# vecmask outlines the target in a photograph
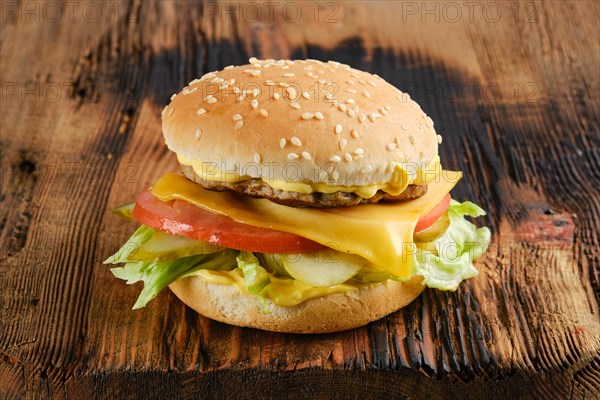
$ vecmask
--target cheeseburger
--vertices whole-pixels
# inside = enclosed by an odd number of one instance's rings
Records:
[[[473,263],[490,242],[490,229],[477,227],[465,218],[486,215],[474,203],[453,201],[449,195],[462,173],[443,170],[437,149],[442,140],[432,121],[410,97],[377,76],[334,62],[250,59],[249,65],[227,67],[194,80],[172,99],[162,112],[162,127],[166,145],[177,157],[182,173],[168,173],[136,197],[135,203],[117,208],[117,212],[142,224],[122,248],[105,262],[125,265],[111,269],[114,275],[130,284],[143,280],[144,286],[133,309],[144,307],[165,287],[201,315],[230,324],[280,332],[319,333],[338,331],[365,325],[410,304],[426,287],[454,291],[461,281],[478,275]]]

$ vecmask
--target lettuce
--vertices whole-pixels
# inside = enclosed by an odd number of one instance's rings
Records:
[[[126,284],[132,284],[143,280],[144,286],[133,308],[134,309],[144,308],[159,292],[175,280],[184,278],[201,269],[222,270],[230,270],[235,268],[236,264],[235,258],[237,251],[230,250],[211,254],[201,254],[177,259],[170,261],[150,261],[128,262],[123,267],[117,268],[112,268],[111,271],[116,278],[126,280]]]
[[[265,298],[261,293],[264,288],[270,283],[269,273],[262,267],[261,267],[258,258],[251,252],[241,251],[236,258],[238,267],[242,270],[244,276],[244,280],[249,292],[257,296],[261,302],[264,311],[267,312],[269,311]]]
[[[142,244],[149,240],[155,232],[152,228],[143,225],[140,226],[128,240],[118,251],[103,262],[105,264],[115,264],[128,262],[130,256],[142,246]]]
[[[461,281],[477,276],[478,272],[472,262],[482,254],[490,243],[491,237],[490,230],[486,227],[478,228],[472,223],[465,219],[465,216],[476,217],[486,215],[485,211],[472,202],[466,202],[462,203],[452,200],[448,212],[450,223],[447,229],[433,244],[435,250],[431,250],[431,246],[419,246],[416,251],[413,274],[423,276],[423,284],[429,287],[445,290],[456,290]]]

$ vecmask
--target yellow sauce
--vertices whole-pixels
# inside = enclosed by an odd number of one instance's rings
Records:
[[[375,284],[351,283],[346,283],[322,288],[309,286],[299,281],[287,278],[278,278],[270,274],[271,283],[269,284],[261,291],[261,295],[275,304],[282,307],[293,307],[307,300],[338,293],[345,293],[360,289],[369,287]],[[248,294],[247,288],[244,282],[242,271],[238,268],[230,271],[199,270],[193,275],[209,283],[223,285],[233,285],[240,293]]]
[[[373,197],[379,189],[393,196],[401,194],[409,184],[420,185],[428,184],[441,174],[441,164],[437,154],[428,164],[415,168],[412,164],[399,163],[395,164],[390,181],[367,185],[356,185],[348,186],[317,182],[287,181],[276,179],[260,178],[275,189],[306,194],[315,192],[328,193],[343,192],[354,193],[364,198]],[[194,160],[177,153],[178,161],[183,165],[190,166],[199,177],[208,181],[219,181],[229,183],[234,183],[253,178],[251,176],[241,175],[231,171],[221,171],[215,163],[207,163]]]

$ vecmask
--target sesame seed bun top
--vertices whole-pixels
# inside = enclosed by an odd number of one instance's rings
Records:
[[[391,181],[395,165],[404,163],[420,166],[435,159],[438,153],[438,139],[432,121],[410,97],[379,77],[332,61],[325,63],[314,60],[258,60],[251,57],[250,64],[209,73],[193,81],[173,97],[162,113],[165,142],[170,150],[189,159],[213,165],[220,171],[256,178],[325,183],[348,186],[360,186]]]

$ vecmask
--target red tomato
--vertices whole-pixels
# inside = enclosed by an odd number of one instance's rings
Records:
[[[176,200],[169,202],[163,202],[147,191],[143,191],[137,196],[132,215],[137,221],[154,229],[169,233],[188,237],[198,240],[234,249],[274,254],[292,254],[316,251],[325,247],[321,244],[293,234],[249,225],[237,222],[226,216],[210,212],[181,200]]]
[[[273,254],[292,254],[316,251],[326,247],[318,243],[294,234],[240,223],[227,216],[210,212],[182,200],[163,202],[147,191],[143,191],[138,196],[131,216],[139,222],[157,230],[235,249]],[[448,208],[451,195],[447,195],[439,204],[426,215],[419,219],[414,232],[419,232],[433,225]]]
[[[418,232],[424,230],[433,225],[448,208],[450,203],[450,194],[447,194],[442,201],[427,214],[419,219],[417,223],[415,228],[415,232]]]

